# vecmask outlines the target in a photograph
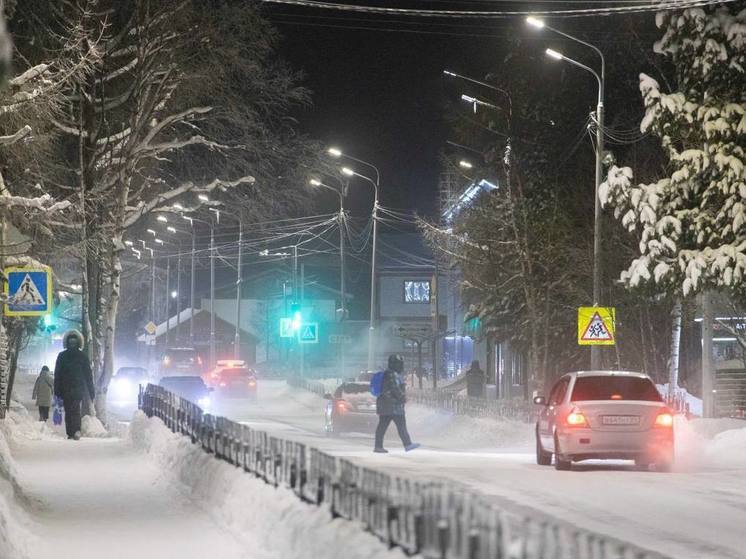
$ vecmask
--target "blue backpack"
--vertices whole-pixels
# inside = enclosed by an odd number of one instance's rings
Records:
[[[370,381],[370,385],[369,389],[371,394],[376,397],[380,396],[382,389],[384,375],[384,371],[379,371],[374,374]]]

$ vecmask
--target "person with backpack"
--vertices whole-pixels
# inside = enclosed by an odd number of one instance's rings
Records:
[[[49,417],[49,411],[52,404],[54,384],[48,367],[45,364],[41,369],[40,373],[35,382],[32,394],[32,399],[36,401],[37,406],[39,410],[39,421],[46,422]]]
[[[470,397],[480,398],[484,396],[485,379],[485,374],[483,370],[481,370],[478,360],[473,360],[470,369],[465,373],[467,389],[467,395]]]
[[[93,401],[95,395],[95,391],[89,358],[83,351],[83,335],[75,329],[66,333],[63,338],[63,344],[64,350],[58,354],[55,367],[54,384],[54,394],[63,400],[66,432],[69,439],[79,440],[81,436],[81,411],[82,401],[87,393]]]
[[[376,410],[379,417],[379,422],[375,434],[375,440],[374,453],[385,453],[389,452],[383,447],[383,440],[386,432],[391,422],[395,424],[400,438],[404,447],[407,452],[417,448],[421,445],[412,442],[406,426],[405,409],[406,400],[404,382],[401,376],[404,370],[404,359],[399,355],[390,355],[388,359],[388,365],[386,370],[375,374],[371,382],[371,392],[377,397],[376,404]]]

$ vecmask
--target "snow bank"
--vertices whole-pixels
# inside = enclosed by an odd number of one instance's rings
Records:
[[[734,467],[742,467],[746,460],[746,421],[735,419],[706,419],[700,418],[689,420],[677,416],[675,425],[677,469],[714,469]]]
[[[26,508],[31,503],[18,483],[16,466],[11,453],[11,445],[19,433],[34,433],[34,429],[28,414],[19,413],[15,408],[9,412],[4,420],[0,420],[0,558],[25,559],[30,556],[30,550],[35,547],[35,538],[29,528],[30,521],[26,513]]]
[[[327,508],[304,504],[290,491],[284,488],[274,488],[233,466],[215,459],[185,437],[171,433],[159,419],[146,417],[142,412],[136,412],[130,427],[130,438],[135,447],[145,452],[162,467],[165,475],[169,476],[218,522],[252,549],[252,559],[306,559],[310,557],[322,557],[326,559],[402,559],[406,556],[398,550],[388,550],[387,546],[352,522],[341,519],[332,520]]]
[[[81,432],[84,437],[91,437],[100,438],[109,436],[108,432],[102,423],[97,417],[87,415],[82,417],[81,426]]]

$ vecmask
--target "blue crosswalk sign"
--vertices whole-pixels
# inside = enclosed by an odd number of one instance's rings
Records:
[[[52,287],[51,272],[50,268],[28,267],[12,267],[4,270],[7,280],[4,291],[6,299],[5,312],[6,316],[40,316],[50,313],[52,309]]]
[[[318,322],[312,323],[303,323],[299,329],[298,338],[300,343],[318,343]]]

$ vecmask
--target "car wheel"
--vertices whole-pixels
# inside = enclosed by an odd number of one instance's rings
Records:
[[[536,436],[536,461],[538,465],[547,466],[552,465],[552,453],[547,452],[542,448],[539,435],[537,429]]]
[[[650,467],[651,461],[645,456],[641,457],[635,458],[635,465],[637,470],[644,471],[648,471]]]
[[[567,459],[561,454],[561,450],[559,446],[559,442],[557,437],[555,433],[554,442],[555,449],[554,457],[554,461],[555,469],[559,471],[566,471],[571,469],[571,460]]]

